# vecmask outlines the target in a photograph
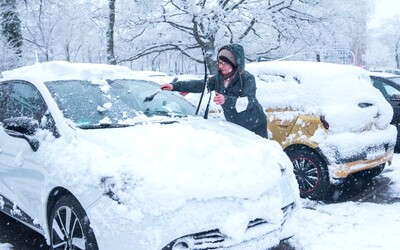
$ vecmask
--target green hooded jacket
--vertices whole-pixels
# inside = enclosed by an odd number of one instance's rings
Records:
[[[232,52],[235,57],[237,65],[237,71],[231,84],[225,89],[222,79],[222,75],[218,70],[218,73],[209,78],[207,83],[209,91],[215,91],[225,96],[225,103],[221,105],[226,120],[234,123],[251,130],[256,128],[267,122],[265,113],[262,107],[256,97],[256,84],[254,76],[252,74],[245,70],[244,50],[242,46],[238,44],[229,44],[220,48],[219,51],[226,49]],[[188,81],[178,81],[173,84],[173,91],[200,93],[203,91],[204,84],[204,80],[192,80]],[[239,97],[248,97],[248,104],[246,110],[239,112],[236,109],[236,102]]]

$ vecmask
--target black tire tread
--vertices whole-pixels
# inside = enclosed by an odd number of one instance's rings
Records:
[[[299,147],[294,147],[289,149],[285,151],[289,157],[293,164],[296,159],[304,159],[312,163],[315,168],[317,172],[318,179],[317,183],[311,191],[307,190],[301,190],[299,180],[300,176],[295,176],[299,184],[300,197],[305,198],[316,200],[321,200],[326,199],[329,193],[331,186],[329,179],[329,173],[325,162],[319,154],[314,150],[306,146],[301,146]],[[293,168],[296,168],[295,164]]]

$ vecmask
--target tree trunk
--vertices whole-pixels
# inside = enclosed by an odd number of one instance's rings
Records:
[[[107,42],[107,63],[112,65],[116,65],[116,60],[114,52],[114,35],[115,15],[115,1],[117,0],[109,0],[109,16],[108,29],[106,34]]]
[[[398,39],[395,45],[395,56],[396,68],[399,69],[400,69],[400,39]]]

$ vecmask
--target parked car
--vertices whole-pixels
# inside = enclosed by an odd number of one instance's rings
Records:
[[[331,195],[332,187],[340,183],[351,175],[362,175],[368,178],[372,178],[382,172],[386,164],[391,164],[393,156],[397,133],[396,128],[390,124],[393,115],[393,111],[389,104],[376,89],[371,86],[369,76],[366,70],[353,66],[313,62],[285,61],[251,63],[245,66],[255,76],[257,83],[257,95],[267,114],[269,134],[271,139],[279,143],[292,161],[301,196],[313,199],[324,199]]]
[[[244,129],[228,122],[207,120],[194,116],[195,107],[183,98],[168,91],[158,93],[159,85],[145,79],[138,79],[136,74],[125,67],[119,66],[91,64],[77,64],[65,62],[47,62],[4,72],[0,85],[0,210],[45,236],[52,249],[216,249],[233,247],[259,249],[266,249],[293,235],[293,213],[299,206],[299,195],[292,165],[278,143],[260,138]]]
[[[374,72],[390,73],[392,74],[399,75],[400,75],[400,69],[388,68],[375,68],[377,69],[372,69],[369,71]]]
[[[370,76],[374,87],[376,87],[383,95],[385,99],[389,102],[393,109],[394,114],[392,119],[391,124],[395,125],[398,131],[400,127],[400,75],[392,74],[388,73],[370,72]],[[400,134],[398,132],[397,136],[397,142],[395,148],[396,153],[400,152],[400,137],[399,139]]]

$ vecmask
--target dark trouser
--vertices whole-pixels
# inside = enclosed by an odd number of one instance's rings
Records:
[[[268,139],[267,123],[266,122],[261,125],[251,130],[251,131],[260,136],[264,138]]]

